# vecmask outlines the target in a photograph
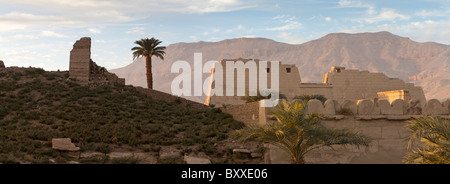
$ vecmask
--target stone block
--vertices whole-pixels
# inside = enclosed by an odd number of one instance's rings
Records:
[[[353,113],[353,114],[357,114],[357,107],[355,102],[351,100],[346,100],[341,104],[341,108],[344,109],[346,109]]]
[[[106,154],[99,152],[83,152],[80,154],[80,158],[93,158],[98,157],[102,157]]]
[[[252,152],[250,150],[246,149],[233,149],[233,153],[240,153],[249,154]]]
[[[382,128],[380,127],[361,127],[361,132],[366,135],[374,139],[378,139],[382,138]]]
[[[407,148],[407,143],[409,142],[402,140],[404,139],[380,139],[379,142],[379,151],[385,151],[383,152],[389,151],[402,150],[406,150]]]
[[[404,101],[400,99],[397,99],[392,102],[391,107],[390,114],[398,115],[402,115],[405,114],[406,109],[406,105]]]
[[[341,110],[341,105],[337,100],[333,100],[334,105],[335,109],[335,112],[340,112]]]
[[[385,139],[391,139],[400,138],[399,132],[398,131],[397,126],[390,126],[388,127],[382,127],[382,138]]]
[[[211,161],[210,160],[206,158],[202,158],[189,156],[185,156],[184,159],[184,161],[188,164],[211,164]]]
[[[0,69],[5,68],[4,62],[1,60],[0,61]]]
[[[175,158],[179,158],[183,155],[181,155],[181,150],[179,150],[172,146],[162,146],[160,150],[159,155],[161,159]]]
[[[129,158],[134,156],[134,154],[130,152],[112,152],[107,155],[112,159],[117,158]]]
[[[269,150],[268,152],[270,153],[269,157],[265,157],[268,158],[270,158],[270,163],[273,164],[289,164],[291,163],[290,159],[290,155],[284,150],[276,146],[269,144],[268,146]]]
[[[81,148],[77,147],[72,143],[70,138],[53,138],[52,141],[52,149],[53,149],[61,151],[79,151],[80,149]]]
[[[428,115],[448,115],[449,113],[449,109],[442,104],[441,104],[439,100],[435,99],[430,99],[426,104],[424,109],[423,114]]]
[[[364,100],[358,100],[357,103],[357,114],[362,115],[368,115],[372,114],[374,109],[374,105],[372,101],[367,99],[362,99]]]
[[[327,100],[324,104],[324,114],[327,115],[334,115],[336,114],[335,105],[335,101],[333,100]]]
[[[379,144],[377,140],[372,140],[372,141],[369,146],[367,150],[371,153],[378,152],[378,148]]]
[[[312,114],[314,113],[319,114],[323,114],[325,113],[325,109],[322,104],[322,102],[316,99],[311,99],[310,101],[309,99],[307,106],[308,114]]]
[[[403,139],[408,138],[409,138],[410,135],[411,137],[411,133],[409,129],[405,126],[398,126],[397,129],[399,134],[399,138]]]
[[[389,120],[396,120],[398,121],[407,120],[411,119],[411,115],[388,115],[387,118]]]
[[[254,158],[259,158],[263,157],[263,154],[261,153],[251,153],[251,157]]]
[[[157,162],[157,157],[151,153],[134,153],[134,156],[138,158],[140,164],[156,164]]]
[[[380,115],[381,113],[381,108],[377,106],[374,104],[374,109],[373,107],[372,115]]]
[[[388,100],[379,100],[378,102],[378,106],[380,109],[380,113],[383,115],[388,115],[390,114],[390,110],[391,108],[390,104]]]

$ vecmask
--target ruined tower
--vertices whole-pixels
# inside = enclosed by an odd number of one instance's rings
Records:
[[[125,79],[117,77],[117,75],[110,73],[103,67],[98,66],[96,63],[92,61],[91,56],[91,38],[87,37],[84,37],[79,40],[77,40],[73,46],[73,48],[70,53],[69,78],[74,79],[79,83],[85,85],[96,85],[116,83],[118,84],[125,85]]]
[[[77,40],[73,46],[73,48],[70,53],[69,75],[70,79],[75,79],[79,82],[83,84],[88,84],[89,80],[90,71],[91,51],[90,52],[91,46],[91,38],[87,37],[84,37],[79,40]]]

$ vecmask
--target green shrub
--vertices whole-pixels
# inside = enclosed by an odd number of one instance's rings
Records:
[[[304,101],[305,102],[306,102],[312,99],[316,99],[321,101],[322,103],[326,103],[324,102],[328,99],[323,95],[300,95],[302,96],[297,96],[293,98],[295,99],[299,99]]]
[[[112,160],[112,164],[137,164],[139,163],[139,159],[136,157],[127,157],[123,158],[113,158]]]
[[[101,144],[96,147],[96,151],[106,154],[110,153],[112,151],[109,145],[107,144]]]
[[[158,159],[158,163],[163,164],[186,164],[186,163],[183,158],[166,158],[164,159]]]

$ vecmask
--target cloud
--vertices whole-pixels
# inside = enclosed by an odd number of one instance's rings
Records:
[[[302,24],[301,23],[297,21],[295,16],[279,15],[271,19],[276,20],[284,24],[283,26],[268,28],[267,29],[267,30],[272,31],[283,31],[296,29],[300,29],[302,28]]]
[[[29,13],[10,12],[12,13],[10,13],[2,15],[0,15],[0,31],[9,31],[21,29],[26,29],[26,28],[38,26],[43,27],[47,26],[66,25],[71,25],[76,24],[76,22],[68,20],[64,18],[56,16],[48,16],[36,15]]]
[[[209,32],[205,32],[202,34],[206,36],[214,33],[218,33],[220,30],[220,29],[215,28],[211,31]]]
[[[294,44],[300,44],[305,42],[305,40],[291,33],[285,32],[283,32],[277,35],[277,37],[281,39],[283,39],[281,40],[287,43]]]
[[[239,24],[239,25],[234,28],[233,28],[226,30],[227,35],[228,34],[232,33],[236,31],[240,31],[245,29],[245,27],[243,25]]]
[[[189,36],[188,38],[194,41],[198,40],[197,39],[197,37],[193,35]]]
[[[91,33],[97,34],[101,33],[101,30],[96,28],[90,28],[87,30]]]
[[[112,16],[120,14],[124,15],[129,13],[131,14],[138,13],[148,14],[165,12],[192,13],[196,14],[222,12],[227,12],[251,8],[255,6],[253,1],[231,0],[189,0],[191,1],[179,0],[151,1],[145,0],[131,0],[125,1],[117,0],[113,1],[109,0],[79,0],[75,1],[53,0],[15,0],[15,2],[34,6],[46,7],[55,11],[61,12],[68,11],[74,12],[75,11],[79,12],[81,10],[90,14],[94,12],[98,12],[103,15],[106,12],[114,14]]]
[[[145,34],[145,28],[141,27],[135,27],[130,30],[125,33],[129,34]]]
[[[16,39],[14,40],[21,39],[35,39],[39,38],[38,36],[34,35],[27,35],[21,34],[17,34],[13,36],[12,35],[12,39]]]
[[[43,31],[42,31],[40,35],[46,37],[51,37],[62,38],[66,38],[67,36],[51,31],[45,30]]]
[[[450,13],[450,9],[445,9],[447,10],[422,10],[415,13],[415,15],[423,18],[434,17],[448,17],[448,16]]]
[[[326,21],[328,22],[331,21],[331,17],[326,17],[325,20]]]
[[[352,0],[341,0],[337,3],[339,4],[339,8],[365,8],[367,9],[366,13],[370,15],[376,13],[375,8],[375,6],[370,4],[361,2],[362,1]]]
[[[389,9],[383,8],[380,13],[376,15],[371,17],[363,18],[364,21],[368,23],[375,23],[383,21],[387,21],[400,20],[409,20],[410,18],[410,16],[401,14],[399,13],[394,9]]]
[[[425,21],[420,21],[406,22],[401,24],[397,23],[389,23],[377,25],[367,26],[363,25],[357,26],[353,26],[349,28],[343,28],[339,29],[339,32],[354,33],[365,32],[369,32],[388,31],[394,34],[411,38],[412,40],[420,42],[426,42],[431,41],[446,44],[450,44],[450,20],[443,20],[439,21],[429,20],[423,20]]]

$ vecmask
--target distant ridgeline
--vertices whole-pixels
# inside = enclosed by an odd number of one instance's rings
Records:
[[[401,99],[409,102],[409,100],[418,101],[418,105],[423,108],[426,103],[425,95],[421,87],[417,87],[411,83],[407,83],[397,78],[390,78],[382,73],[371,73],[367,71],[349,70],[344,67],[332,67],[330,71],[324,74],[323,83],[301,83],[301,80],[298,68],[294,65],[287,65],[279,63],[279,92],[284,95],[289,99],[293,99],[294,97],[304,95],[323,95],[328,99],[335,100],[341,103],[347,100],[356,101],[362,99],[369,99],[376,103],[381,99],[385,99],[391,102],[396,99]],[[220,62],[223,70],[223,91],[226,91],[226,81],[233,77],[235,84],[245,82],[244,85],[235,85],[235,96],[219,96],[208,94],[205,105],[213,104],[217,106],[224,105],[233,105],[246,103],[236,93],[241,87],[245,90],[247,95],[249,88],[249,77],[247,73],[245,79],[237,79],[236,71],[234,76],[226,76],[226,61],[241,61],[245,63],[251,61],[255,62],[259,69],[259,59],[240,59],[225,59]],[[270,81],[272,72],[271,64],[267,64],[267,70],[263,70],[267,73],[268,88],[270,89]],[[212,72],[210,77],[214,80],[216,77],[214,72]],[[215,89],[214,82],[208,88]],[[258,72],[257,76],[261,76]],[[212,71],[216,70],[213,67]]]
[[[95,62],[92,61],[91,57],[91,38],[87,37],[83,37],[74,44],[71,53],[70,51],[70,55],[69,78],[74,79],[81,84],[88,85],[97,85],[106,84],[110,83],[111,84],[115,83],[125,85],[125,79],[117,77],[116,75],[107,71],[106,68],[98,66]]]

